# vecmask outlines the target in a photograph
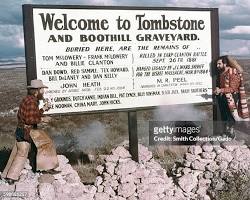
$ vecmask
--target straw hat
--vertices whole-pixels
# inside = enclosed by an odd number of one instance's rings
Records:
[[[28,88],[32,88],[36,89],[41,88],[49,88],[43,84],[42,80],[40,80],[34,79],[36,80],[31,80],[31,84],[28,86],[26,87]]]

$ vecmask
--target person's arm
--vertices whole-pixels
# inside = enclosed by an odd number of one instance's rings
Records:
[[[231,93],[237,92],[240,85],[240,76],[237,72],[237,74],[232,73],[234,74],[230,75],[229,82],[229,87],[222,88],[218,89],[220,90],[219,93],[224,93],[222,94]]]
[[[27,125],[32,125],[37,124],[41,122],[41,118],[43,114],[44,110],[42,109],[39,110],[39,108],[36,102],[34,101],[30,101],[28,105],[26,105],[26,109],[25,122]]]

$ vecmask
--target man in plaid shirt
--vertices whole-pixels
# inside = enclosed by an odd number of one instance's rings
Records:
[[[41,122],[44,111],[48,110],[48,108],[44,107],[40,109],[39,110],[38,104],[38,100],[42,100],[41,99],[31,94],[30,94],[23,99],[20,105],[17,116],[18,118],[18,125],[17,129],[20,129],[24,127],[25,131],[23,132],[17,131],[16,133],[17,141],[24,141],[31,142],[31,138],[29,134],[31,128],[37,128],[37,124]],[[39,89],[39,93],[41,94],[40,91]]]
[[[58,166],[58,162],[55,149],[52,141],[44,131],[37,129],[37,124],[43,121],[43,113],[49,110],[50,106],[48,102],[45,102],[44,106],[39,110],[39,100],[43,100],[44,88],[48,88],[42,82],[41,80],[32,80],[31,85],[27,87],[28,91],[28,95],[23,99],[19,107],[18,113],[17,115],[18,119],[18,123],[17,128],[15,133],[16,137],[16,142],[8,162],[3,173],[2,172],[2,177],[6,179],[9,184],[13,184],[17,180],[19,179],[20,173],[23,168],[28,156],[29,150],[32,145],[33,153],[37,156],[36,161],[41,162],[34,165],[39,164],[38,169],[42,171],[46,171],[54,169]],[[37,166],[33,166],[35,171]]]

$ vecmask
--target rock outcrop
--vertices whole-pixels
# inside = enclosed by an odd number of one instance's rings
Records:
[[[250,150],[243,142],[233,141],[231,142],[225,142],[221,144],[213,145],[209,143],[206,143],[201,146],[193,146],[189,147],[188,151],[185,155],[185,158],[182,163],[177,163],[172,170],[172,176],[176,181],[183,191],[189,194],[192,199],[206,199],[215,198],[216,191],[226,190],[229,183],[234,179],[236,174],[242,174],[248,176],[250,179]]]
[[[212,199],[215,191],[223,190],[232,175],[237,172],[245,174],[250,174],[250,149],[242,143],[234,141],[233,143],[223,143],[220,145],[214,145],[207,143],[200,146],[190,146],[182,163],[176,163],[172,170],[171,174],[167,174],[165,169],[152,157],[152,153],[144,145],[139,145],[139,163],[133,161],[127,149],[123,146],[119,146],[112,150],[111,154],[104,157],[104,164],[98,166],[96,170],[100,173],[96,178],[94,185],[84,185],[81,181],[76,171],[71,166],[68,159],[62,155],[58,155],[59,163],[58,170],[62,172],[54,175],[38,173],[33,173],[27,160],[27,162],[20,177],[20,180],[13,185],[9,185],[0,179],[0,193],[1,199],[5,199],[46,200],[127,200],[177,200],[200,199],[207,200]]]
[[[17,200],[21,199],[30,200],[66,200],[73,199],[71,200],[89,199],[93,198],[96,192],[95,186],[87,186],[81,183],[80,178],[77,173],[68,162],[70,161],[66,157],[62,155],[58,155],[59,166],[56,170],[60,171],[60,173],[53,175],[49,174],[37,173],[33,173],[28,161],[28,159],[26,163],[24,168],[21,173],[20,179],[13,185],[8,185],[4,180],[0,181],[0,193],[3,198]],[[92,198],[87,198],[90,196]]]
[[[118,147],[112,151],[111,155],[106,156],[104,164],[97,167],[99,174],[96,180],[95,185],[97,189],[98,194],[98,198],[94,197],[98,200],[100,196],[104,195],[101,199],[108,198],[114,200],[127,200],[125,199],[132,200],[139,199],[143,200],[170,199],[185,199],[183,191],[178,187],[174,184],[173,179],[167,176],[166,170],[162,168],[160,164],[152,157],[152,152],[150,152],[146,146],[139,145],[139,164],[131,159],[131,156],[127,150],[123,147]]]

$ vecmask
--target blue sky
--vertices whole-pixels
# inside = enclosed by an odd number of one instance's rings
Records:
[[[220,46],[221,54],[227,54],[250,57],[250,0],[153,0],[155,1],[149,0],[55,0],[51,1],[47,0],[0,0],[0,61],[7,59],[13,59],[19,61],[24,61],[24,44],[23,37],[22,14],[22,4],[68,4],[91,5],[102,5],[125,6],[146,6],[179,7],[206,7],[219,8],[220,32]]]

